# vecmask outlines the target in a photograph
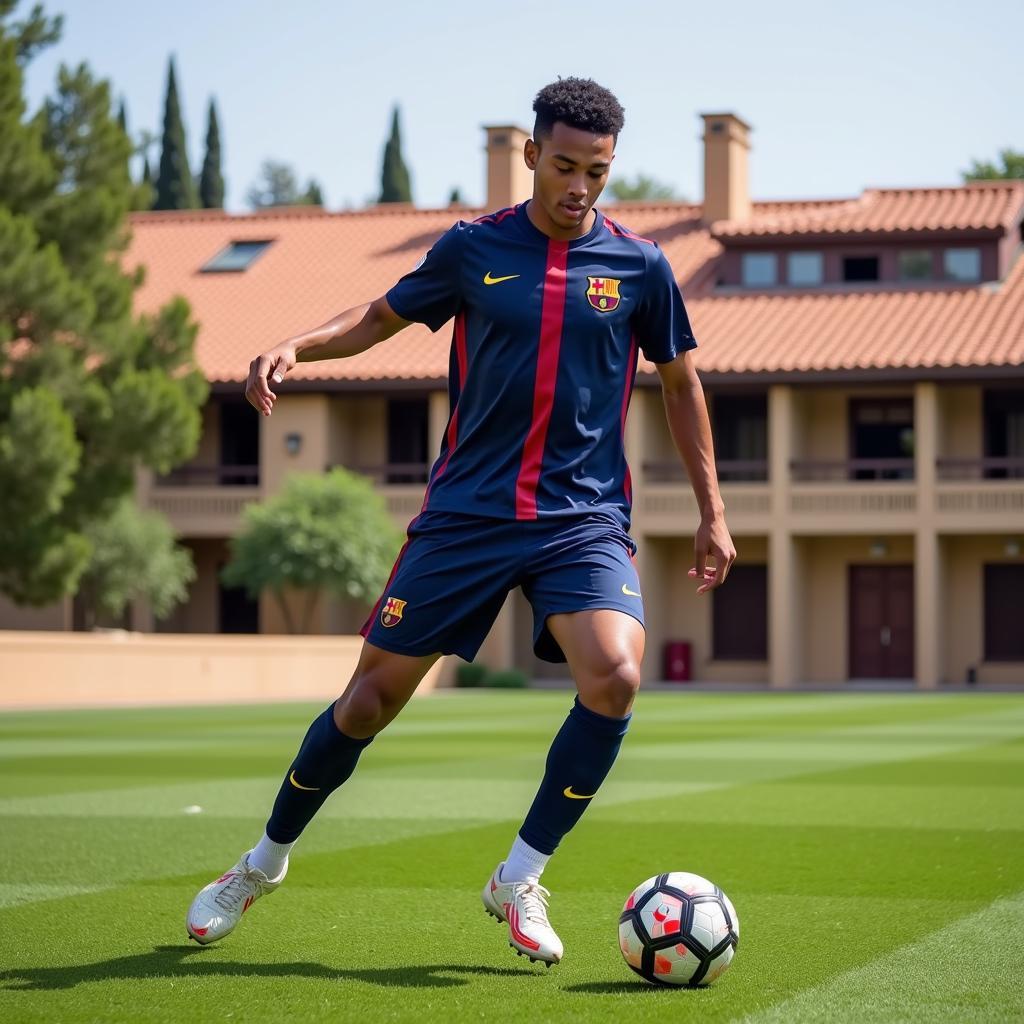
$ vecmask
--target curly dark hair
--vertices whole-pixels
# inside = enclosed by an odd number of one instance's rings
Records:
[[[540,90],[533,103],[535,113],[534,138],[550,137],[554,124],[558,122],[599,135],[612,135],[616,140],[624,124],[624,110],[615,96],[607,89],[590,79],[570,77],[559,79]]]

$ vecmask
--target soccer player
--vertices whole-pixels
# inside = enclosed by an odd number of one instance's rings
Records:
[[[395,718],[441,653],[473,660],[510,590],[520,585],[534,612],[534,649],[542,660],[568,662],[579,694],[551,746],[540,787],[505,860],[499,863],[482,891],[483,908],[507,925],[512,948],[549,966],[562,958],[564,948],[547,917],[548,892],[539,882],[547,861],[593,799],[613,765],[630,720],[644,646],[643,606],[630,535],[631,484],[622,437],[640,349],[658,368],[670,428],[701,510],[691,576],[701,594],[723,583],[735,555],[719,492],[704,395],[688,352],[696,345],[672,269],[656,244],[634,234],[593,208],[608,178],[624,116],[617,98],[593,81],[567,77],[547,86],[536,96],[534,136],[525,143],[524,157],[535,178],[530,201],[453,227],[440,237],[417,267],[382,296],[282,343],[251,361],[245,396],[266,417],[277,399],[269,383],[281,381],[298,361],[351,357],[418,321],[435,331],[454,318],[449,377],[450,420],[423,499],[384,591],[361,631],[365,639],[354,674],[343,694],[312,723],[283,780],[264,834],[233,868],[198,893],[187,914],[187,933],[204,945],[228,935],[255,899],[276,889],[285,878],[290,850],[328,796],[350,777],[364,748]]]

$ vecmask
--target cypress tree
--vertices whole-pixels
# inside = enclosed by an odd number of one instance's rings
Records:
[[[119,105],[118,116],[117,118],[119,126],[126,136],[128,135],[126,112],[125,103],[122,97]]]
[[[221,168],[221,149],[218,120],[214,101],[211,97],[209,106],[205,156],[200,179],[199,192],[201,207],[209,209],[222,209],[224,204],[224,183]]]
[[[317,181],[312,179],[308,182],[306,190],[302,198],[302,203],[307,205],[324,206],[324,200],[321,187]]]
[[[391,134],[383,153],[381,194],[379,202],[383,203],[396,202],[412,202],[412,197],[410,175],[401,153],[401,136],[399,120],[399,109],[397,105],[393,108]]]
[[[195,188],[187,156],[185,134],[177,88],[174,60],[171,56],[169,63],[164,115],[161,158],[156,183],[156,195],[153,208],[158,210],[191,209],[197,206]]]

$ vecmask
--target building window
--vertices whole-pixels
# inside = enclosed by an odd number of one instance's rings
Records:
[[[933,265],[932,254],[930,250],[908,250],[899,252],[898,263],[898,272],[900,280],[909,281],[928,280],[933,278]]]
[[[389,399],[387,403],[387,429],[388,463],[386,474],[386,483],[422,483],[427,481],[428,459],[428,398],[410,398],[406,399]]]
[[[877,256],[848,256],[843,258],[842,265],[844,282],[879,281],[879,260]]]
[[[223,249],[201,268],[201,272],[240,272],[246,270],[272,243],[268,240],[257,241],[251,240],[233,242]]]
[[[989,661],[1024,661],[1024,632],[1021,628],[1020,607],[1020,596],[1024,591],[1024,564],[985,564],[984,572],[984,660]]]
[[[806,287],[820,285],[823,280],[823,257],[821,252],[794,252],[787,255],[787,274],[788,282],[791,286]]]
[[[777,285],[777,259],[775,253],[745,253],[742,257],[742,284],[746,287],[756,288],[771,287]]]
[[[767,635],[767,567],[763,565],[734,565],[729,574],[727,584],[712,591],[712,657],[716,660],[743,660],[764,661],[768,658]]]
[[[850,471],[850,479],[914,479],[914,410],[912,397],[850,399],[850,443],[852,464]]]
[[[983,476],[987,478],[1024,479],[1024,391],[1019,390],[987,389],[983,395],[984,451],[985,462]]]
[[[259,484],[259,445],[260,417],[244,398],[224,398],[219,400],[220,426],[219,462],[217,483],[228,486],[255,485]]]
[[[719,480],[726,481],[767,480],[767,394],[712,394],[712,418],[715,449]]]
[[[957,249],[947,249],[944,253],[944,269],[945,277],[950,280],[968,282],[979,281],[981,277],[981,265],[980,250],[976,248],[961,248]]]

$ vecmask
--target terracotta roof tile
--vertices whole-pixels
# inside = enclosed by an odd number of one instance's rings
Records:
[[[975,231],[996,232],[1007,229],[1019,215],[1024,199],[1024,181],[975,182],[963,187],[908,189],[870,189],[854,199],[771,209],[761,206],[750,219],[739,221],[720,221],[712,225],[712,234],[717,238],[733,240],[754,239],[783,236],[870,233]]]
[[[152,313],[175,294],[185,294],[200,325],[196,357],[210,381],[243,381],[251,358],[289,335],[322,323],[346,308],[384,293],[457,218],[472,219],[480,210],[420,210],[402,206],[337,214],[306,207],[237,217],[211,212],[140,214],[132,217],[133,237],[125,262],[147,267],[146,281],[136,294],[136,308]],[[826,290],[810,293],[715,294],[714,284],[723,243],[701,222],[699,205],[664,203],[620,203],[611,214],[639,234],[659,242],[682,285],[700,347],[696,357],[702,370],[724,373],[878,370],[895,367],[963,367],[1024,364],[1024,258],[1000,284]],[[822,224],[895,224],[926,225],[930,230],[1007,225],[1024,209],[1024,182],[958,189],[876,190],[859,199],[755,204],[751,223]],[[308,380],[443,380],[447,375],[450,331],[415,326],[351,359],[299,364],[293,377]],[[200,268],[231,241],[266,240],[274,243],[243,273],[201,273]]]

